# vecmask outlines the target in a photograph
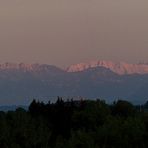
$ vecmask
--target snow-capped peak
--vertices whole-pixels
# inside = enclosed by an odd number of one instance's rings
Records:
[[[147,74],[148,72],[148,64],[131,64],[123,62],[119,62],[105,61],[91,61],[93,62],[83,63],[82,63],[70,66],[71,67],[68,67],[67,71],[70,72],[74,72],[83,71],[90,68],[100,67],[104,67],[109,69],[114,72],[121,75],[128,74]]]

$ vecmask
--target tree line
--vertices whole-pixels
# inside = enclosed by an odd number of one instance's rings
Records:
[[[21,108],[18,108],[14,111],[0,112],[0,147],[5,148],[127,148],[148,148],[148,112],[143,109],[139,108],[141,106],[133,106],[130,102],[122,100],[118,100],[110,105],[105,103],[105,101],[99,99],[95,100],[81,100],[77,101],[72,99],[64,102],[62,98],[58,97],[56,103],[51,103],[49,102],[46,104],[42,102],[34,100],[31,103],[28,110],[25,110]]]

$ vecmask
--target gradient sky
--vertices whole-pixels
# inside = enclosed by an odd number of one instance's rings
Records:
[[[148,0],[0,0],[0,62],[23,62],[32,63],[37,62],[57,65],[62,67],[75,63],[98,59],[112,60],[134,62],[144,61],[148,62]]]

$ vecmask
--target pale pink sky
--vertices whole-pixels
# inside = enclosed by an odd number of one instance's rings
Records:
[[[115,60],[119,60],[131,62],[148,61],[148,0],[1,0],[0,3],[0,62],[22,62],[33,63],[35,62],[52,64],[60,66],[66,66],[75,63],[96,59]]]

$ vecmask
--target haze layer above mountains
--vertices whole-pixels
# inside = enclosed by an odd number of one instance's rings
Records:
[[[100,61],[92,61],[94,62],[84,63],[73,65],[64,70],[52,65],[42,64],[26,64],[22,63],[18,64],[8,63],[0,64],[0,104],[3,105],[15,104],[16,105],[24,105],[29,104],[32,100],[34,98],[44,101],[54,101],[56,98],[56,96],[64,96],[65,98],[70,97],[75,97],[79,96],[87,98],[100,98],[104,99],[109,102],[113,101],[120,98],[126,99],[135,103],[142,103],[147,101],[148,95],[148,64],[130,64],[122,62]]]

